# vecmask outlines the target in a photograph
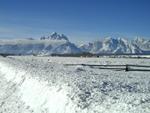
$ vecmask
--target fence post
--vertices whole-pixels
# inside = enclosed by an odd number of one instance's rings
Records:
[[[126,66],[125,71],[129,71],[129,67],[126,63]]]

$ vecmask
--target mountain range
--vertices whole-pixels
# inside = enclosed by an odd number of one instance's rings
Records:
[[[28,55],[33,54],[42,55],[61,54],[75,54],[83,53],[102,54],[150,54],[150,40],[148,39],[141,38],[137,37],[134,39],[130,40],[120,37],[107,37],[103,39],[85,44],[82,44],[78,46],[75,44],[69,41],[68,37],[67,36],[63,34],[59,34],[55,32],[53,33],[52,33],[48,36],[44,36],[39,39],[31,39],[33,38],[25,39],[14,39],[0,40],[0,53],[3,54],[17,54]]]

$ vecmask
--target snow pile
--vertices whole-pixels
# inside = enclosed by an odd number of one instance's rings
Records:
[[[40,82],[36,80],[32,79],[27,79],[22,85],[20,89],[20,94],[21,92],[22,96],[21,100],[26,103],[26,105],[30,106],[34,111],[36,113],[41,113],[41,111],[51,113],[63,113],[61,112],[69,113],[74,111],[73,106],[71,102],[70,102],[68,97],[67,96],[67,90],[64,88],[62,89],[56,86],[48,87],[44,82]]]
[[[62,87],[64,86],[48,86],[47,82],[36,80],[38,79],[33,79],[30,74],[20,69],[20,70],[14,68],[9,65],[4,63],[0,63],[0,68],[1,66],[0,72],[6,80],[13,83],[15,85],[11,87],[17,88],[18,91],[17,92],[14,89],[13,93],[12,91],[10,95],[5,94],[10,97],[7,98],[10,98],[14,93],[18,93],[17,94],[21,102],[23,102],[26,107],[26,110],[37,113],[63,113],[61,112],[68,113],[73,112],[73,105],[67,96],[68,91],[67,90],[66,86]],[[17,108],[13,107],[15,108],[12,108],[12,111]],[[4,98],[2,98],[4,101],[2,103],[5,101]],[[4,97],[5,95],[3,95],[1,96]],[[9,88],[6,90],[10,90]],[[18,111],[19,109],[15,110]],[[1,104],[2,106],[4,105],[2,104]],[[31,110],[28,109],[30,108]],[[8,85],[7,83],[6,85]],[[12,101],[14,101],[13,99]],[[6,108],[7,110],[7,107]]]

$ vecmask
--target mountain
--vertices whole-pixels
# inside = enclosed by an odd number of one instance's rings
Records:
[[[143,38],[137,37],[132,41],[132,44],[138,47],[142,50],[142,53],[149,54],[150,54],[150,40],[147,39],[147,40]]]
[[[120,38],[106,37],[106,38],[100,41],[94,41],[92,44],[91,42],[87,44],[84,44],[79,47],[82,51],[87,52],[93,53],[96,54],[110,54],[108,53],[113,54],[129,54],[132,53],[130,54],[142,53],[143,51],[141,47],[140,49],[140,45],[139,47],[140,43],[139,45],[133,44],[133,41],[130,41],[124,38]]]
[[[128,40],[124,38],[116,37],[107,37],[103,39],[78,46],[73,43],[70,42],[68,38],[68,37],[63,34],[59,34],[55,32],[47,36],[42,37],[39,39],[31,39],[33,38],[22,39],[2,40],[1,38],[0,43],[0,53],[3,54],[21,54],[25,55],[36,54],[41,55],[60,54],[75,54],[83,53],[102,54],[150,54],[150,40],[141,38],[138,37],[132,40]]]
[[[8,54],[21,54],[25,55],[36,54],[48,55],[53,54],[63,54],[80,53],[81,51],[76,45],[70,42],[69,41],[65,35],[60,35],[57,33],[52,33],[49,38],[41,39],[40,40],[36,39],[20,39],[4,40],[0,40],[0,53],[3,54],[7,53]]]
[[[39,39],[44,40],[62,40],[69,41],[67,37],[68,36],[66,36],[63,34],[61,34],[61,35],[56,32],[54,32],[48,36],[44,36]]]

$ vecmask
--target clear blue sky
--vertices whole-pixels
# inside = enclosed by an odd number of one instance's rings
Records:
[[[87,41],[96,40],[101,37],[111,35],[117,34],[130,37],[139,36],[150,37],[150,0],[0,0],[0,38],[20,38],[31,37],[38,38],[42,35],[46,35],[54,31],[68,35],[72,41]]]

